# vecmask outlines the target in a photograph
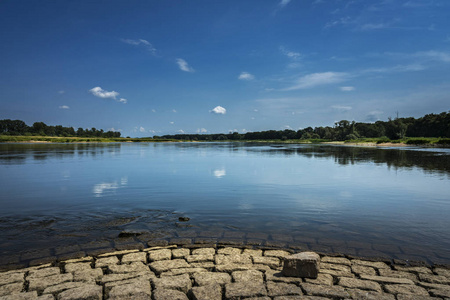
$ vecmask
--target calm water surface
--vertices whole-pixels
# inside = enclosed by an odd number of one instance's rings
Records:
[[[327,252],[340,252],[364,256],[384,256],[401,259],[422,260],[438,263],[450,263],[450,149],[374,148],[316,145],[278,145],[238,143],[119,143],[115,144],[0,144],[0,255],[6,256],[38,249],[50,249],[50,255],[63,254],[69,245],[81,245],[74,250],[84,250],[95,242],[104,241],[113,248],[122,230],[134,230],[145,233],[141,239],[175,239],[190,238],[196,242],[206,239],[241,240],[251,245],[288,246]],[[190,217],[189,222],[178,222],[180,216]]]

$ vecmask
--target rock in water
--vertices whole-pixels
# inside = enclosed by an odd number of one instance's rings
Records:
[[[284,258],[284,263],[282,273],[284,276],[306,278],[317,278],[320,266],[320,257],[317,253],[313,252],[303,252],[291,255]]]

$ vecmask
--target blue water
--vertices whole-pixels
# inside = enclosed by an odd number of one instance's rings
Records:
[[[426,260],[439,263],[450,263],[450,149],[396,148],[386,149],[321,145],[280,145],[237,143],[119,143],[114,144],[0,144],[0,254],[33,249],[38,245],[49,247],[71,243],[84,243],[90,240],[114,239],[122,229],[158,230],[169,239],[182,236],[179,232],[189,230],[198,236],[201,232],[214,230],[221,237],[228,236],[227,232],[233,232],[246,240],[258,233],[262,243],[277,242],[330,252],[342,252],[355,255],[387,256],[392,258]],[[189,216],[188,228],[176,226],[178,216]],[[103,225],[128,217],[134,220],[114,227]]]

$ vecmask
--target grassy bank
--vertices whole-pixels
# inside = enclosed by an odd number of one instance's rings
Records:
[[[385,144],[394,145],[412,145],[419,146],[449,147],[450,145],[450,138],[431,138],[420,137],[416,138],[406,138],[395,140],[391,140],[387,138],[364,138],[352,140],[348,140],[343,143],[347,144],[370,144],[381,145]]]
[[[89,137],[62,137],[40,136],[14,136],[0,135],[0,142],[7,142],[30,143],[36,142],[59,143],[102,143],[125,142],[152,142],[171,141],[169,140],[162,139],[142,138],[111,138]]]

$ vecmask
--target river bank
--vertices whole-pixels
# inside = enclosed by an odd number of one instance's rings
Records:
[[[317,279],[286,277],[281,272],[284,258],[297,251],[286,249],[259,249],[234,246],[205,245],[180,246],[175,245],[116,251],[70,259],[59,260],[26,268],[16,269],[0,273],[0,300],[23,299],[152,299],[156,300],[171,299],[206,299],[211,300],[252,298],[268,300],[303,299],[313,300],[326,299],[448,299],[450,295],[450,269],[444,267],[424,265],[411,265],[402,261],[369,260],[343,255],[321,255],[319,274]]]

